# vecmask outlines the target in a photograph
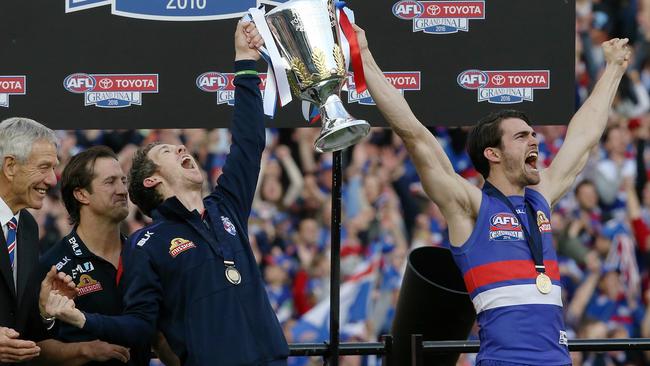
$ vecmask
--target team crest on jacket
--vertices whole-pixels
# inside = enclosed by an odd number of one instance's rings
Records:
[[[194,243],[193,242],[186,239],[180,238],[176,238],[172,239],[171,244],[169,250],[169,254],[174,258],[181,253],[189,249],[194,248],[196,247]]]
[[[89,275],[84,274],[80,276],[79,282],[77,285],[78,292],[78,296],[82,296],[91,293],[103,290],[101,283],[95,280]]]
[[[523,232],[520,224],[516,216],[511,213],[495,213],[490,219],[489,236],[489,240],[500,241],[511,241],[524,240]]]
[[[537,220],[537,224],[541,233],[551,232],[552,231],[550,222],[549,220],[544,213],[544,212],[538,210],[536,214]]]
[[[236,236],[236,229],[228,217],[222,216],[221,215],[221,219],[223,223],[224,227],[225,230],[230,234],[234,236]]]

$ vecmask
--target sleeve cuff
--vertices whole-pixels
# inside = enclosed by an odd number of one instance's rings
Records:
[[[240,61],[235,61],[235,72],[241,71],[244,70],[256,70],[257,68],[257,61],[253,60],[238,60]]]
[[[83,325],[82,330],[86,331],[92,334],[97,334],[98,322],[98,321],[97,317],[93,314],[85,312],[83,312],[84,315],[86,319],[84,326]]]

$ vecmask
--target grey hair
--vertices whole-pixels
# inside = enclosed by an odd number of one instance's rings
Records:
[[[12,155],[21,163],[25,163],[30,155],[33,145],[36,141],[43,140],[57,146],[57,139],[54,131],[31,119],[19,117],[13,117],[0,122],[0,159],[4,160],[5,156]],[[2,169],[0,164],[0,170]]]

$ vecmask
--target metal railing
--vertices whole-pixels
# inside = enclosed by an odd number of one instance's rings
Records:
[[[478,341],[424,341],[421,335],[411,335],[411,366],[420,366],[424,364],[422,360],[425,353],[441,354],[456,353],[478,353],[480,345]],[[568,340],[569,351],[603,351],[626,350],[650,350],[650,338],[635,338],[631,339],[584,339]],[[392,361],[392,351],[393,337],[389,335],[384,335],[381,342],[339,343],[336,352],[338,356],[355,355],[374,355],[381,356],[383,366],[395,366]],[[327,342],[324,343],[298,343],[290,344],[290,356],[319,356],[329,360],[332,356],[331,347]]]

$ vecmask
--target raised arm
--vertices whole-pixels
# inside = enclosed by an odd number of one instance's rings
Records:
[[[537,188],[552,207],[559,200],[570,187],[587,162],[589,153],[597,144],[606,126],[611,105],[621,79],[625,73],[631,53],[627,47],[628,39],[621,39],[615,38],[602,44],[606,62],[606,68],[594,88],[593,92],[570,121],[565,141],[549,168],[543,171],[541,182]]]
[[[368,47],[364,32],[360,27],[355,26],[361,52],[366,81],[371,95],[382,114],[391,127],[401,138],[414,163],[426,193],[441,209],[450,222],[460,222],[456,219],[468,218],[473,219],[478,211],[481,199],[481,194],[480,190],[455,173],[452,165],[439,142],[419,120],[415,117],[403,96],[386,79],[382,71],[376,63]],[[450,226],[452,239],[452,243],[463,243],[468,235],[455,236],[455,228]]]
[[[289,185],[282,199],[282,203],[284,207],[290,207],[299,197],[303,190],[304,184],[304,179],[302,174],[291,154],[291,152],[286,145],[280,145],[276,147],[276,154],[289,179]]]
[[[229,155],[223,168],[223,173],[218,179],[216,193],[220,190],[226,193],[231,200],[236,204],[245,221],[249,215],[259,174],[261,157],[265,146],[265,137],[264,118],[261,93],[259,87],[260,80],[255,69],[259,54],[255,48],[260,46],[261,39],[253,23],[244,23],[240,22],[235,33],[235,78],[233,82],[235,86],[235,103],[232,123],[231,124],[232,142]]]

